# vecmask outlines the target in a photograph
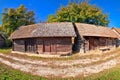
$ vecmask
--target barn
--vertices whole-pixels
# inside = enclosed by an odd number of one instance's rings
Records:
[[[77,37],[76,35],[73,48],[74,53],[75,52],[77,52],[81,51],[79,52],[84,53],[88,51],[97,49],[100,50],[104,51],[105,50],[109,50],[116,47],[116,41],[118,37],[118,35],[116,35],[114,31],[111,31],[113,30],[107,27],[99,26],[92,25],[90,24],[78,23],[74,23],[74,27],[76,32]]]
[[[5,43],[6,41],[5,37],[1,34],[0,35],[0,48],[5,47]]]
[[[119,37],[117,40],[116,45],[118,48],[120,46],[120,28],[115,28],[113,27],[112,29]]]
[[[22,26],[16,30],[16,31],[11,34],[10,39],[12,39],[13,43],[13,47],[12,50],[14,51],[25,52],[41,54],[63,54],[70,53],[72,50],[72,37],[75,37],[76,35],[74,29],[73,24],[68,22],[63,22],[57,23],[57,22],[55,23],[43,23],[30,25],[26,26]]]

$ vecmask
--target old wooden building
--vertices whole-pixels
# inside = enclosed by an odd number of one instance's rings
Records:
[[[13,33],[12,33],[10,37],[13,41],[13,51],[25,52],[29,52],[43,54],[47,54],[47,53],[51,54],[55,54],[68,53],[72,51],[72,37],[75,37],[76,36],[72,23],[66,22],[63,22],[59,23],[43,23],[31,25],[26,26],[22,26]]]
[[[5,45],[6,40],[4,36],[1,34],[0,35],[0,48],[4,47]]]
[[[113,26],[112,30],[116,33],[117,36],[118,34],[118,38],[116,42],[116,46],[119,47],[120,45],[120,28],[114,28]]]
[[[98,26],[87,24],[79,23],[75,23],[74,26],[76,33],[77,37],[76,35],[75,40],[74,44],[75,43],[73,47],[73,51],[77,51],[75,52],[81,51],[79,52],[84,53],[90,50],[96,50],[94,49],[105,50],[109,50],[114,47],[116,47],[116,40],[118,37],[119,36],[115,34],[110,28],[106,27]]]

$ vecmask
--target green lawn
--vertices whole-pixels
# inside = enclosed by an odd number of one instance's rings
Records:
[[[11,53],[11,48],[0,48],[0,52],[3,53],[7,54],[10,53]]]
[[[93,75],[90,77],[90,76],[85,79],[86,80],[120,80],[120,65],[116,67],[109,70],[107,70],[103,72]]]
[[[104,71],[96,74],[92,74],[91,76],[85,77],[80,76],[82,75],[75,77],[77,78],[69,78],[64,80],[120,80],[120,65],[117,65],[117,66],[111,69],[107,70]]]
[[[82,80],[120,80],[120,64],[118,65],[117,66],[113,68],[100,73],[90,76],[85,79]]]

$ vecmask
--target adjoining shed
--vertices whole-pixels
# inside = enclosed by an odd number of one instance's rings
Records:
[[[4,36],[1,34],[0,35],[0,48],[4,47],[5,45],[6,40]]]
[[[116,41],[118,37],[119,36],[115,34],[111,29],[106,27],[98,26],[87,24],[79,23],[75,23],[74,26],[76,33],[77,36],[75,38],[75,43],[73,47],[73,49],[74,51],[84,53],[90,50],[96,50],[94,49],[104,50],[108,49],[108,50],[112,48],[116,47]]]
[[[116,42],[116,46],[119,47],[120,45],[120,28],[115,28],[113,27],[112,29],[116,34],[117,35],[119,36]]]
[[[22,26],[14,32],[11,34],[10,39],[14,40],[13,41],[13,51],[28,52],[43,54],[47,54],[47,52],[50,54],[57,54],[66,53],[64,54],[71,52],[72,50],[72,37],[75,37],[76,35],[74,29],[73,24],[68,22],[61,22],[59,23],[43,23],[31,25],[26,26]]]

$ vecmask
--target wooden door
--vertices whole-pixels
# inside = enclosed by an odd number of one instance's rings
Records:
[[[49,41],[45,40],[44,39],[44,44],[43,51],[46,52],[51,52],[50,43]]]
[[[51,52],[56,52],[57,51],[56,48],[56,44],[55,43],[51,43]]]
[[[36,44],[36,40],[31,38],[30,39],[26,39],[25,42],[25,51],[28,52],[36,52],[37,51]]]
[[[38,53],[43,53],[43,39],[41,38],[37,38],[37,47]]]
[[[94,46],[95,48],[94,43],[94,38],[91,38],[90,36],[89,41],[89,48],[90,50],[94,50]]]

